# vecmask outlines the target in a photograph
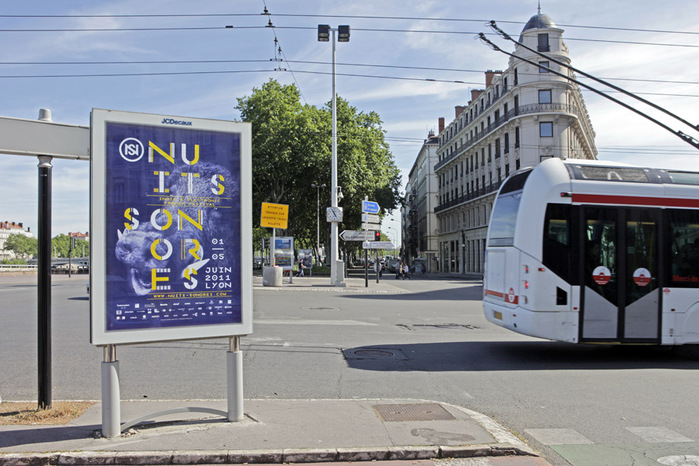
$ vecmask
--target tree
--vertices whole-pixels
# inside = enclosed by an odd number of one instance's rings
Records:
[[[36,238],[28,237],[22,234],[11,234],[5,242],[5,250],[13,251],[18,256],[24,258],[35,256],[37,254],[38,246],[38,242]]]
[[[253,223],[259,225],[261,202],[289,204],[289,226],[285,233],[295,237],[298,246],[315,246],[316,227],[316,190],[311,184],[324,184],[328,187],[321,194],[321,229],[326,231],[325,238],[329,229],[323,212],[330,203],[331,169],[331,105],[320,108],[300,104],[300,94],[295,85],[282,85],[271,79],[259,89],[253,89],[252,95],[240,98],[236,107],[240,112],[242,120],[252,124],[253,192]],[[374,112],[362,113],[343,99],[338,99],[338,182],[344,197],[340,204],[344,209],[344,223],[339,227],[358,228],[361,222],[361,201],[367,196],[381,205],[383,213],[395,208],[399,201],[400,175],[384,137],[380,117]]]

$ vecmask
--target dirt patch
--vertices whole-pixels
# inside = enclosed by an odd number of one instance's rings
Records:
[[[95,404],[95,402],[83,401],[72,402],[68,401],[53,402],[51,409],[38,409],[37,403],[21,402],[11,402],[3,401],[0,405],[0,425],[64,425],[83,414],[89,408]]]

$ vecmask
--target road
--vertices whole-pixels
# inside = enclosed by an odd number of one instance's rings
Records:
[[[254,295],[254,334],[241,338],[245,364],[244,382],[245,398],[393,398],[424,399],[451,403],[486,414],[520,436],[554,464],[657,464],[656,458],[683,455],[699,455],[699,405],[695,402],[699,379],[699,362],[679,357],[671,350],[653,347],[582,346],[544,341],[515,334],[486,322],[481,312],[481,282],[464,280],[396,280],[387,275],[379,291],[370,279],[368,288],[349,292],[320,287],[293,289],[256,288]],[[118,346],[121,375],[121,393],[123,399],[225,399],[225,339]],[[85,276],[53,280],[53,399],[99,399],[101,350],[89,345],[89,302],[85,293]],[[0,396],[6,400],[36,400],[36,287],[31,281],[0,281]]]

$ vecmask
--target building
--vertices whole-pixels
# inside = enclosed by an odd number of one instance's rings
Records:
[[[437,219],[434,213],[438,198],[437,179],[434,170],[437,160],[438,137],[431,130],[422,146],[410,171],[406,188],[405,204],[402,209],[403,241],[403,256],[407,263],[416,270],[430,273],[438,270],[437,256],[438,252],[438,236]],[[439,118],[439,132],[443,131],[445,123],[444,118]]]
[[[467,106],[455,106],[455,119],[438,134],[437,162],[434,169],[438,184],[438,204],[435,209],[439,231],[439,271],[453,273],[482,273],[488,221],[497,189],[508,175],[522,167],[535,165],[549,157],[595,159],[597,155],[594,139],[595,135],[579,87],[566,79],[551,73],[549,69],[574,77],[574,73],[566,68],[549,61],[517,44],[506,70],[485,72],[485,89],[472,91]],[[562,38],[563,31],[547,15],[539,13],[531,18],[523,28],[519,42],[564,63],[570,63],[567,47]],[[524,62],[520,58],[528,59],[537,65]]]
[[[22,222],[18,223],[6,221],[2,221],[0,224],[0,260],[11,259],[15,259],[15,255],[13,251],[9,251],[5,250],[5,243],[11,234],[21,234],[28,237],[34,237],[29,228],[25,230]]]

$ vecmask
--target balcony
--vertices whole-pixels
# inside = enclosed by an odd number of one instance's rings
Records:
[[[478,190],[465,194],[449,201],[441,204],[435,207],[434,212],[437,213],[464,203],[469,201],[483,196],[497,191],[501,185],[503,181],[499,181],[492,184],[487,187],[478,189]]]
[[[447,157],[436,164],[434,168],[435,172],[448,163],[469,149],[481,140],[514,117],[528,114],[539,113],[570,113],[576,115],[580,120],[584,117],[580,115],[578,107],[573,105],[556,103],[550,103],[548,104],[533,104],[523,105],[510,110],[475,135],[474,137],[468,140],[455,151]]]

